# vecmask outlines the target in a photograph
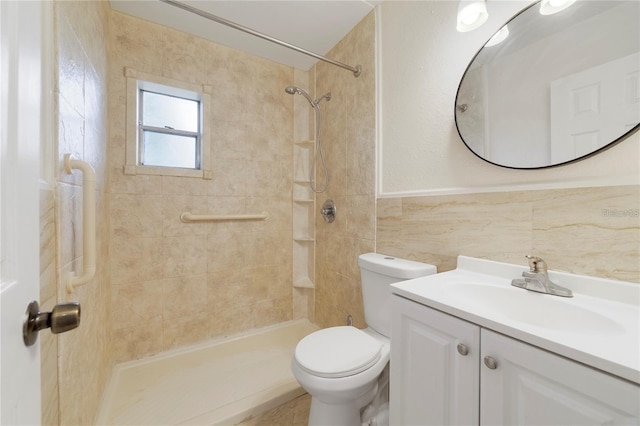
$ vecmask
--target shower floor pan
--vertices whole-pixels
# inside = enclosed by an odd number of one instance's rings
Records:
[[[289,401],[305,393],[291,372],[290,366],[295,346],[300,339],[318,328],[306,320],[297,320],[258,330],[251,333],[202,343],[192,346],[169,351],[152,357],[116,365],[113,370],[96,423],[102,425],[231,425],[260,414]]]

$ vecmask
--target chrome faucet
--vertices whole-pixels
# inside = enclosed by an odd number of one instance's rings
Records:
[[[565,297],[573,297],[572,291],[570,289],[562,287],[549,280],[546,262],[542,259],[535,256],[527,255],[526,257],[529,262],[530,271],[522,274],[524,278],[514,279],[512,280],[511,285],[528,290],[537,292]]]

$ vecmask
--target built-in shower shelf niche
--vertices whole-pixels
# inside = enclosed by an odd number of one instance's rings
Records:
[[[300,142],[294,143],[294,162],[293,160],[294,170],[293,179],[295,183],[299,183],[308,185],[310,178],[310,171],[315,145],[314,141],[304,141]]]
[[[295,242],[305,243],[314,242],[315,240],[315,238],[307,236],[297,236],[293,238]]]
[[[306,204],[310,203],[314,203],[316,201],[313,199],[294,199],[294,202],[297,203]]]
[[[297,288],[311,288],[311,289],[315,288],[315,286],[313,282],[308,278],[310,277],[301,277],[295,281],[294,282],[293,286]]]

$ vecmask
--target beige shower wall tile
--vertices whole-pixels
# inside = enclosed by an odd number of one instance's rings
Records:
[[[285,191],[290,192],[292,185],[292,166],[290,161],[252,161],[247,162],[246,166],[247,180],[246,186],[247,195],[260,196],[279,196]]]
[[[179,305],[170,302],[179,299],[202,310],[197,317],[205,319],[208,336],[244,331],[256,326],[253,313],[256,304],[268,305],[267,301],[278,300],[277,306],[289,306],[287,318],[291,318],[291,273],[292,99],[283,88],[292,83],[293,69],[157,25],[114,12],[111,27],[111,49],[115,64],[110,67],[110,88],[114,92],[109,106],[110,122],[110,175],[112,193],[142,198],[141,205],[121,212],[119,199],[111,209],[122,216],[142,217],[148,208],[155,209],[145,197],[161,197],[161,224],[155,229],[151,227],[141,235],[126,238],[114,230],[125,228],[121,222],[114,224],[109,248],[112,253],[111,271],[113,284],[121,288],[130,283],[145,286],[148,281],[163,283],[163,323],[150,335],[143,335],[143,344],[134,346],[128,337],[117,349],[119,357],[136,357],[192,340],[181,335],[180,328],[189,326],[194,318],[182,315]],[[212,180],[169,177],[123,175],[126,89],[123,70],[126,66],[145,72],[212,86]],[[271,216],[266,222],[244,222],[237,221],[190,224],[180,223],[179,214],[187,210],[201,214],[251,214],[267,210]],[[265,309],[263,323],[282,316],[282,308]],[[136,326],[130,326],[131,336],[141,335]],[[153,300],[154,288],[145,288],[142,294],[150,293]],[[146,35],[135,39],[137,31]],[[207,276],[199,281],[194,276]]]
[[[114,362],[120,362],[138,359],[158,353],[162,350],[162,333],[156,332],[162,329],[162,320],[159,314],[151,317],[143,324],[132,327],[114,330],[112,336],[114,343]]]
[[[267,300],[278,298],[291,298],[291,271],[277,265],[266,267],[253,267],[247,265],[243,268],[221,270],[209,273],[207,278],[208,292],[208,305],[217,307],[230,308],[228,307],[251,305]]]
[[[182,237],[165,237],[162,239],[161,254],[163,260],[162,267],[162,276],[167,278],[172,277],[196,275],[207,273],[207,251],[205,247],[206,241],[206,236],[184,236]]]
[[[112,235],[110,248],[111,258],[111,285],[117,286],[126,283],[152,280],[162,278],[165,268],[166,261],[163,251],[163,239],[159,237],[155,238],[145,237],[127,237]]]
[[[162,75],[163,27],[116,11],[112,11],[110,22],[110,57],[119,63],[140,71],[158,75]]]
[[[346,307],[344,298],[345,294],[349,294],[348,298],[351,300],[349,288],[349,278],[331,271],[323,271],[316,274],[316,298],[322,300],[322,303],[316,302],[315,310],[316,322],[320,327],[327,327],[347,325],[347,317],[351,312],[351,307]]]
[[[56,38],[58,61],[58,76],[57,87],[59,95],[67,102],[72,109],[82,116],[84,113],[84,79],[85,75],[86,59],[82,45],[75,32],[69,20],[60,9],[60,2],[54,3],[55,14],[54,16],[56,31]]]
[[[41,280],[51,284],[41,299],[49,311],[56,300],[81,302],[83,309],[83,320],[80,328],[52,338],[57,351],[43,350],[43,370],[51,370],[51,357],[57,365],[58,388],[43,395],[43,421],[56,415],[55,424],[88,424],[93,421],[112,362],[112,355],[109,339],[110,330],[109,313],[110,306],[108,233],[109,229],[108,201],[105,193],[107,162],[107,31],[109,8],[107,2],[54,2],[54,37],[56,61],[59,69],[56,78],[57,139],[55,149],[60,154],[55,163],[57,180],[55,214],[55,237],[50,240],[53,247],[42,252]],[[75,290],[73,294],[68,294],[64,286],[70,273],[82,271],[82,173],[76,171],[70,176],[62,170],[62,157],[66,152],[91,163],[96,172],[96,245],[98,262],[95,277],[86,285]],[[43,228],[43,241],[49,237],[52,229]],[[58,252],[55,264],[48,262],[52,252]],[[83,371],[82,376],[74,373],[78,371]]]
[[[212,165],[213,177],[208,188],[208,194],[218,196],[241,196],[247,194],[248,169],[253,166],[248,159],[232,159],[220,157],[214,155]]]
[[[344,205],[344,210],[346,218],[346,234],[363,239],[375,240],[376,214],[375,216],[376,203],[374,195],[368,195],[358,196],[354,195],[346,198]]]
[[[168,237],[191,236],[202,236],[206,235],[207,229],[207,222],[198,222],[184,223],[180,218],[182,213],[186,212],[190,212],[194,214],[210,214],[207,208],[209,199],[205,196],[164,195],[162,198],[162,207],[161,211],[163,219],[162,224],[159,228],[164,236]]]
[[[107,160],[107,146],[108,124],[104,119],[108,113],[108,108],[106,97],[102,94],[107,93],[106,69],[103,76],[92,67],[87,67],[85,75],[84,88],[85,97],[84,128],[83,160],[91,164],[95,171],[96,183],[96,189],[101,192],[104,192],[106,187]]]
[[[375,129],[358,126],[350,126],[348,130],[347,147],[347,194],[352,195],[375,195],[376,153],[376,144]]]
[[[133,327],[148,323],[151,317],[162,315],[164,303],[163,280],[132,282],[112,287],[112,295],[111,299],[112,313],[112,323],[114,331]]]
[[[108,28],[107,16],[110,11],[108,3],[103,1],[97,2],[75,2],[61,1],[55,3],[56,14],[60,19],[65,18],[71,23],[74,31],[77,36],[82,42],[83,49],[87,56],[91,65],[97,69],[105,69],[107,59],[105,41]]]
[[[246,109],[246,99],[243,97],[244,87],[241,83],[235,83],[229,82],[224,84],[223,88],[218,88],[211,100],[211,106],[216,121],[217,120],[228,124],[233,123],[234,125],[243,124],[247,122],[245,111]]]
[[[366,328],[366,323],[364,319],[363,303],[360,278],[350,277],[335,273],[329,272],[321,275],[317,291],[320,297],[325,298],[328,303],[320,309],[321,318],[318,319],[318,323],[327,326],[346,325],[348,317],[352,317],[353,325],[360,328]]]
[[[166,176],[162,176],[162,193],[166,195],[170,194],[175,195],[206,196],[210,185],[210,181],[208,180],[197,178]]]
[[[84,148],[85,124],[83,115],[79,112],[62,96],[58,96],[56,100],[58,108],[58,119],[57,123],[58,129],[58,151],[59,155],[56,172],[58,181],[73,184],[80,185],[82,181],[82,177],[81,173],[76,171],[71,174],[66,173],[64,169],[64,154],[71,154],[76,158],[83,159]]]
[[[142,175],[125,175],[123,172],[122,162],[118,167],[115,167],[110,170],[110,180],[109,189],[111,193],[120,194],[142,194],[149,195],[162,193],[162,176]]]
[[[533,207],[534,218],[533,223],[534,246],[536,254],[546,259],[550,268],[581,274],[624,280],[640,283],[640,218],[638,212],[640,205],[640,190],[638,186],[572,189],[536,192]]]
[[[240,306],[226,307],[222,306],[214,307],[207,319],[209,327],[209,337],[216,337],[238,333],[253,328],[253,305],[244,305]]]
[[[180,346],[198,342],[208,338],[208,328],[209,326],[206,312],[198,312],[190,311],[188,305],[184,305],[186,316],[175,318],[168,320],[163,320],[163,344],[162,351]]]
[[[291,129],[290,125],[292,112],[289,108],[286,112],[289,117],[274,117],[269,121],[267,125],[259,126],[250,121],[244,125],[243,134],[243,139],[234,141],[234,144],[241,145],[245,154],[244,159],[248,158],[260,161],[290,161],[292,154],[291,148],[292,144]],[[274,100],[270,101],[286,104],[289,99],[283,99],[279,101]],[[289,96],[285,92],[285,96]]]
[[[322,104],[323,112],[322,135],[330,176],[330,182],[327,192],[317,196],[317,204],[321,205],[327,198],[336,201],[338,213],[335,221],[329,225],[317,214],[315,223],[316,235],[316,266],[315,317],[317,323],[323,327],[346,324],[347,315],[352,315],[355,325],[364,326],[360,277],[357,261],[358,255],[375,250],[376,244],[375,238],[376,224],[374,195],[375,191],[375,132],[369,129],[375,129],[375,88],[373,55],[375,28],[372,14],[362,21],[327,54],[331,57],[353,65],[360,64],[364,74],[356,79],[351,73],[324,63],[318,63],[313,69],[316,79],[316,97],[327,92],[332,92],[332,101]],[[322,183],[322,174],[316,180]]]
[[[166,27],[162,27],[162,75],[169,78],[186,82],[201,84],[205,81],[206,59],[206,54],[207,48],[210,43],[198,37]],[[189,67],[184,65],[189,63]]]
[[[208,300],[208,286],[206,274],[196,275],[162,280],[162,315],[165,325],[174,319],[191,316],[202,317],[210,307]],[[205,335],[207,334],[205,329]]]
[[[163,213],[162,209],[163,197],[159,195],[127,194],[112,194],[110,201],[110,211],[111,233],[118,236],[125,237],[158,237],[162,235],[163,229]]]
[[[215,132],[215,136],[211,142],[211,156],[212,160],[228,159],[240,160],[244,161],[257,152],[252,151],[254,143],[251,138],[252,130],[248,123],[241,123],[224,120],[223,111],[216,111],[214,119],[212,121],[212,127]]]
[[[257,328],[282,322],[292,320],[292,300],[290,296],[282,298],[267,300],[256,303],[253,308],[253,327]]]
[[[259,231],[247,234],[234,232],[222,232],[210,233],[207,238],[207,265],[209,272],[234,268],[242,269],[248,267],[252,268],[276,264],[282,253],[290,253],[290,241],[277,246],[278,236]]]
[[[60,183],[57,189],[59,203],[56,209],[56,227],[58,234],[57,238],[58,242],[58,265],[64,266],[69,264],[80,257],[82,252],[82,219],[81,215],[82,207],[82,188],[77,186]]]
[[[217,277],[213,278],[209,274],[209,304],[217,310],[220,309],[227,310],[233,307],[248,306],[253,304],[260,300],[264,299],[267,295],[265,286],[254,288],[249,280],[229,280],[225,278],[221,278]]]

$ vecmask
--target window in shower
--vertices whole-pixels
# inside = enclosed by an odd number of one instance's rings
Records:
[[[190,84],[142,73],[126,68],[125,73],[127,80],[127,146],[126,163],[124,169],[125,174],[149,174],[198,177],[211,180],[210,161],[210,139],[208,125],[211,121],[208,117],[210,98],[210,86]]]
[[[201,135],[201,106],[199,94],[191,92],[183,93],[179,96],[168,93],[175,92],[168,87],[153,86],[146,90],[140,87],[139,94],[139,151],[138,156],[140,165],[187,168],[192,169],[200,169]]]

